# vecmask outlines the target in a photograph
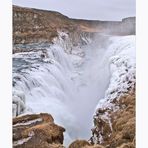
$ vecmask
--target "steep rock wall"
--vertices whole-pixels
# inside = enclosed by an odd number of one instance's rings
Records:
[[[47,43],[52,43],[53,39],[58,36],[58,31],[69,33],[74,44],[76,44],[81,40],[81,36],[86,35],[93,36],[89,34],[97,33],[101,33],[119,35],[128,35],[135,34],[135,19],[134,17],[123,19],[124,20],[118,22],[104,21],[96,21],[84,20],[72,19],[57,12],[33,9],[19,7],[17,6],[13,6],[13,43],[16,44],[40,43],[42,42]],[[125,27],[126,25],[126,29],[125,31]]]

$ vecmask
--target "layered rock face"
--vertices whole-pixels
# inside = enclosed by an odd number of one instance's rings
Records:
[[[16,44],[20,44],[39,43],[52,43],[53,39],[56,37],[58,37],[58,31],[64,32],[69,34],[70,38],[71,38],[72,42],[75,46],[80,42],[82,45],[82,36],[86,36],[86,35],[90,36],[94,35],[90,32],[88,34],[88,32],[81,30],[81,28],[71,19],[66,16],[63,15],[58,12],[41,10],[32,9],[13,6],[13,41],[14,45]]]
[[[57,12],[51,11],[40,10],[25,8],[14,6],[13,7],[13,43],[15,44],[42,43],[40,42],[48,43],[52,43],[53,39],[58,36],[58,30],[62,31],[63,32],[68,32],[68,33],[74,44],[78,44],[81,41],[82,37],[88,35],[88,36],[92,36],[96,33],[102,33],[118,35],[128,35],[135,34],[135,19],[134,17],[123,19],[124,20],[118,22],[104,21],[95,21],[72,19]],[[125,28],[126,25],[126,30]]]
[[[62,147],[64,136],[63,138],[63,133],[65,130],[63,127],[59,126],[54,123],[54,120],[51,115],[43,113],[39,114],[35,114],[27,115],[19,117],[13,119],[13,147],[16,148],[63,148],[63,145]]]

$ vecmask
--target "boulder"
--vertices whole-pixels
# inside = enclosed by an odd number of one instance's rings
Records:
[[[64,138],[63,133],[65,130],[64,128],[55,124],[54,121],[53,117],[49,114],[43,113],[39,114],[36,114],[26,115],[14,118],[13,121],[13,148],[65,148],[62,146]]]
[[[84,140],[77,140],[73,142],[69,145],[69,148],[106,148],[104,146],[98,145],[91,145],[88,141]]]

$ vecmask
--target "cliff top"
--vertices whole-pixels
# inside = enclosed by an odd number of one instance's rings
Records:
[[[39,10],[40,9],[26,8],[17,6],[13,6],[13,38],[14,44],[24,43],[45,42],[51,42],[53,38],[58,36],[57,30],[58,31],[59,30],[65,32],[79,32],[79,33],[83,32],[92,33],[97,32],[99,33],[108,32],[108,30],[114,34],[134,34],[134,31],[135,17],[133,17],[127,18],[122,20],[124,21],[105,21],[93,20],[73,19],[68,17],[60,13],[55,11]],[[129,25],[128,23],[128,25],[129,30],[128,29],[123,30],[123,24],[126,24],[127,22],[131,24]],[[128,31],[131,30],[131,26],[133,29],[132,31]]]

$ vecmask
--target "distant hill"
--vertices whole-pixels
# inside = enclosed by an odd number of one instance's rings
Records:
[[[30,8],[26,8],[15,6],[13,6],[13,42],[14,44],[25,43],[46,42],[52,42],[53,38],[57,36],[58,34],[57,32],[58,30],[71,33],[99,33],[103,33],[117,35],[126,35],[135,34],[135,17],[126,18],[121,21],[109,21],[89,20],[73,19],[69,18],[58,12],[52,11],[34,9]]]

